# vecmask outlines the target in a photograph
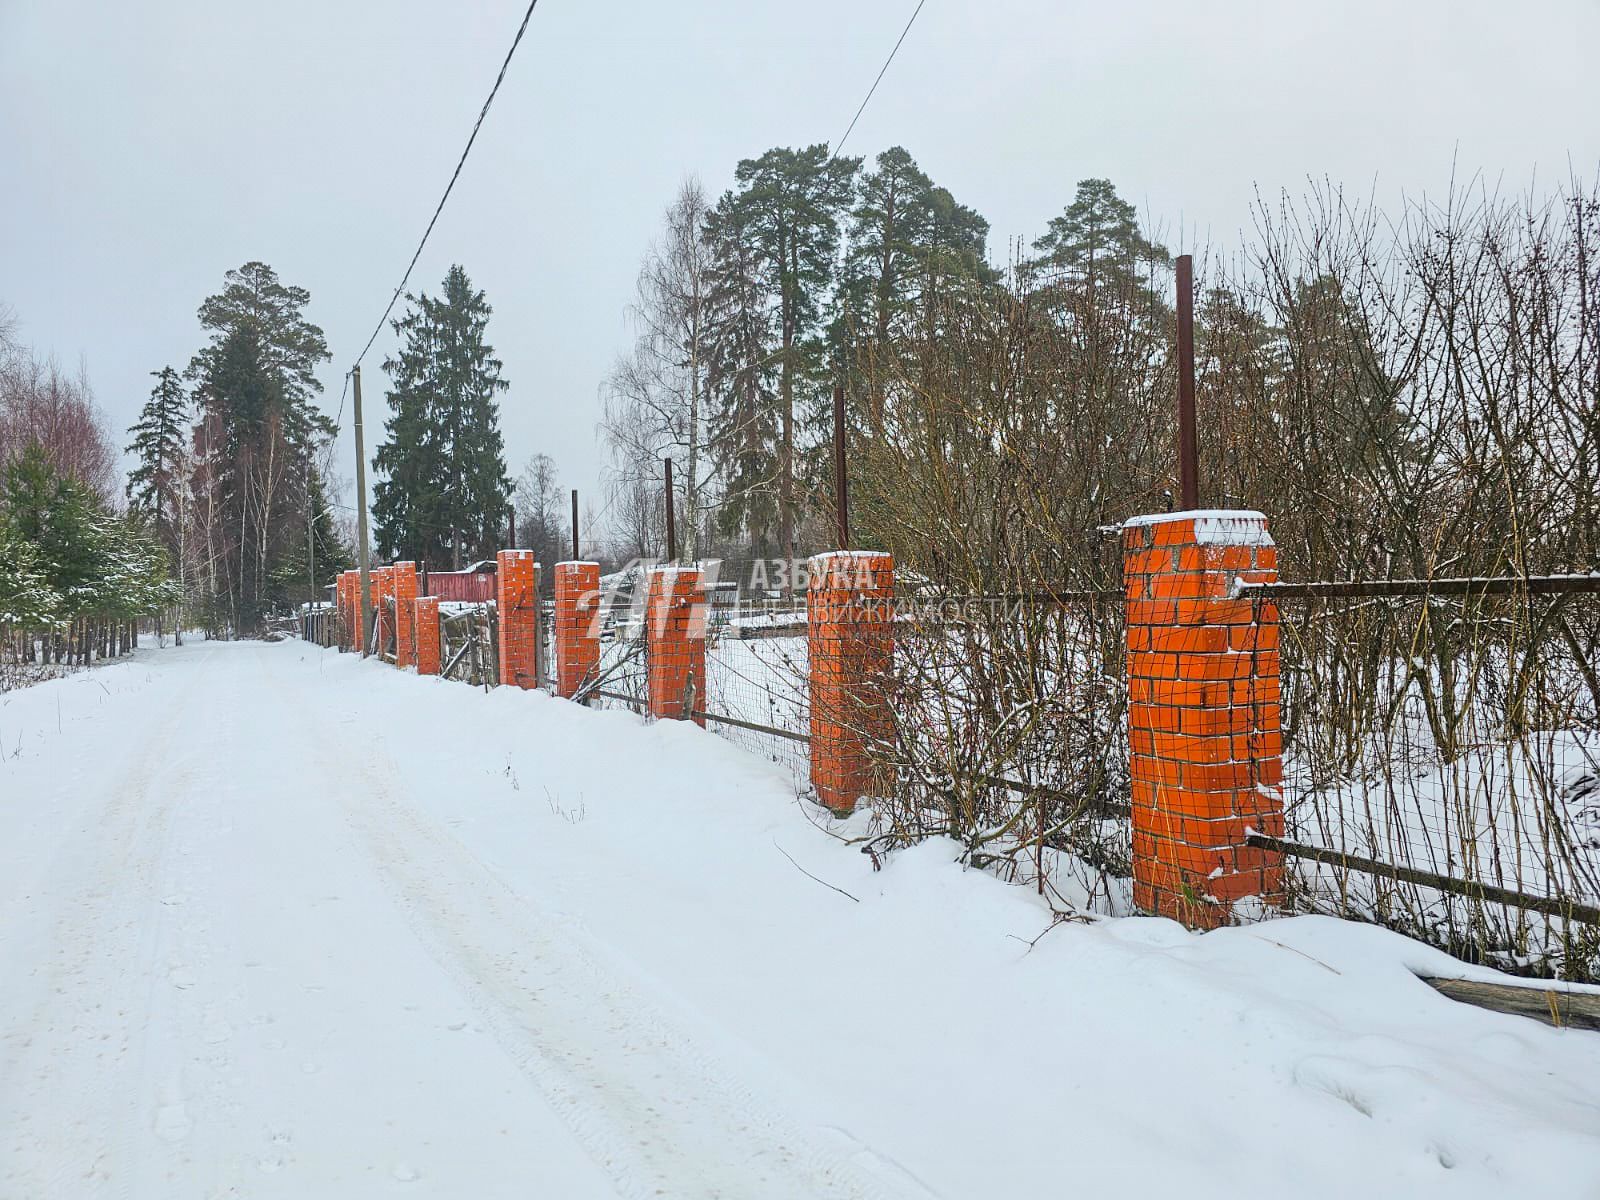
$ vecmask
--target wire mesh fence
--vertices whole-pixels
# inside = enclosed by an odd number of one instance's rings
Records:
[[[641,713],[647,712],[648,678],[645,641],[642,629],[635,631],[612,629],[603,634],[598,673],[594,683],[580,699],[586,699],[596,707],[607,708],[619,707]]]
[[[809,780],[810,696],[808,650],[803,613],[758,605],[734,609],[725,621],[714,621],[708,638],[704,705],[699,713],[709,729],[753,753],[788,769],[802,790]]]
[[[1600,978],[1600,642],[1600,595],[1531,591],[1386,594],[1374,583],[1365,595],[1276,596],[1256,603],[1277,605],[1281,621],[1289,905],[1379,922],[1468,958],[1515,971],[1590,980]]]

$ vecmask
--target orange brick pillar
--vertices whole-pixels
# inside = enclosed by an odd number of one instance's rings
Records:
[[[360,580],[359,571],[353,570],[347,574],[345,595],[345,634],[347,647],[353,651],[360,651],[360,611],[359,594]]]
[[[415,663],[418,675],[439,675],[441,670],[441,644],[439,620],[439,598],[435,596],[415,597],[412,603],[413,610],[412,623],[415,640]]]
[[[348,647],[349,637],[348,609],[349,605],[349,571],[343,571],[336,577],[335,605],[338,616],[339,630],[338,648],[342,654]]]
[[[693,719],[703,727],[704,718],[691,718],[691,712],[705,708],[705,601],[699,568],[657,567],[649,570],[645,619],[648,696],[648,708],[652,717],[668,719]]]
[[[1278,628],[1275,604],[1231,597],[1235,582],[1275,582],[1277,553],[1261,513],[1223,510],[1136,518],[1124,527],[1129,742],[1131,755],[1134,898],[1138,908],[1206,929],[1233,922],[1236,902],[1255,896],[1259,905],[1282,902],[1282,855],[1244,845],[1248,829],[1281,838],[1283,831]]]
[[[600,653],[599,636],[599,564],[592,562],[567,561],[554,565],[554,627],[557,661],[557,695],[572,698],[584,684],[597,676]]]
[[[378,632],[377,654],[381,657],[394,633],[393,615],[389,610],[389,602],[393,596],[393,566],[380,567],[372,572],[374,589],[376,594],[375,602],[377,614]]]
[[[539,567],[531,550],[501,550],[497,556],[496,604],[497,608],[499,681],[503,685],[514,685],[526,689],[537,688],[538,593]]]
[[[873,789],[873,745],[887,739],[891,730],[886,685],[893,654],[892,628],[895,566],[891,554],[843,551],[815,556],[809,560],[807,602],[810,697],[810,776],[820,801],[834,811],[851,812],[859,798]]]
[[[394,564],[392,571],[392,591],[395,602],[396,636],[396,666],[403,669],[414,665],[416,652],[415,633],[415,601],[418,595],[419,582],[415,562],[403,561]]]
[[[367,590],[372,622],[376,626],[380,610],[379,603],[381,592],[379,574],[381,568],[369,567]],[[358,637],[358,644],[364,654],[374,632],[369,628],[361,628]],[[357,605],[358,624],[359,624],[360,608],[359,596],[360,590],[359,571],[356,588],[358,598]]]

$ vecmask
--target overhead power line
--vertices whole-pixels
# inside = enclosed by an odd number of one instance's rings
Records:
[[[844,133],[835,145],[830,158],[837,157],[839,153],[876,90],[927,0],[919,0],[899,37]]]
[[[365,346],[355,360],[355,365],[359,365],[381,331],[395,304],[403,292],[426,244],[460,174],[496,95],[505,77],[512,59],[526,32],[538,0],[530,0],[519,27],[502,63],[493,85],[479,113],[453,172],[403,276]]]

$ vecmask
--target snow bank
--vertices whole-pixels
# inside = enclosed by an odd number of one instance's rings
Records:
[[[10,969],[0,979],[0,1195],[119,1193],[139,1200],[228,1193],[264,1197],[711,1195],[917,1198],[1083,1194],[1229,1197],[1588,1195],[1600,1188],[1600,1038],[1453,1004],[1416,979],[1414,971],[1495,977],[1375,927],[1307,917],[1195,936],[1168,920],[1130,918],[1054,925],[1034,894],[956,865],[957,846],[937,840],[891,857],[883,869],[824,830],[784,772],[689,724],[655,723],[508,688],[487,692],[288,642],[187,647],[0,698],[0,797],[0,917]]]

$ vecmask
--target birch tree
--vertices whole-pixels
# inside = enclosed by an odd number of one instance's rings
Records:
[[[683,551],[690,561],[697,557],[713,471],[706,444],[706,406],[711,330],[712,248],[707,236],[709,207],[698,179],[686,179],[665,215],[662,238],[649,249],[638,277],[636,299],[629,312],[637,334],[632,352],[618,362],[606,384],[605,430],[613,448],[614,470],[631,480],[655,476],[660,458],[673,457],[683,479]]]

